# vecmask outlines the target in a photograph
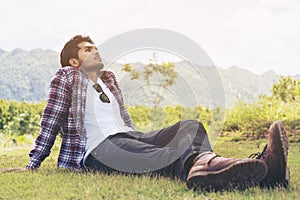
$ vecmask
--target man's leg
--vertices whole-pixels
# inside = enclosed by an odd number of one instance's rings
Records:
[[[177,170],[173,171],[175,177],[179,177],[183,180],[186,180],[189,171],[193,164],[194,160],[200,153],[213,151],[210,144],[207,133],[202,123],[196,120],[184,120],[177,123],[161,130],[153,131],[144,134],[143,136],[138,139],[149,144],[157,145],[163,147],[171,147],[177,150],[178,154],[178,163]]]
[[[127,173],[134,173],[136,174],[149,172],[181,178],[183,180],[187,180],[187,184],[189,188],[202,189],[220,189],[241,188],[251,186],[256,184],[264,178],[267,172],[266,164],[263,161],[254,159],[233,159],[220,157],[213,153],[208,140],[206,132],[201,123],[193,120],[188,120],[173,125],[164,129],[143,134],[135,131],[124,133],[119,133],[109,137],[100,144],[97,147],[90,155],[86,163],[88,167],[99,170],[108,172],[119,171]]]
[[[134,173],[153,172],[158,174],[167,175],[171,177],[176,177],[185,180],[195,158],[198,154],[203,152],[212,151],[211,147],[208,140],[206,131],[200,122],[193,120],[185,120],[163,129],[146,133],[132,131],[125,133],[119,133],[111,136],[100,144],[91,154],[87,162],[87,165],[100,166],[103,171],[110,172],[115,171],[112,169],[117,169],[117,171],[123,171]]]
[[[200,122],[193,120],[186,120],[164,129],[146,134],[147,138],[139,139],[152,144],[170,146],[178,150],[180,157],[177,170],[176,173],[181,175],[180,177],[184,179],[187,177],[187,186],[194,189],[219,190],[236,188],[241,189],[259,184],[259,182],[267,175],[267,168],[265,163],[261,160],[245,159],[237,159],[221,157],[212,152],[212,149],[210,145],[206,131]],[[188,172],[188,177],[186,176],[186,172]]]
[[[146,143],[137,139],[137,138],[133,136],[133,132],[126,132],[124,133],[118,133],[107,138],[96,147],[91,153],[88,157],[85,164],[88,168],[101,171],[108,173],[117,172],[128,174],[141,174],[153,172],[158,173],[169,173],[168,171],[172,171],[172,168],[176,168],[178,161],[177,162],[178,155],[177,150],[171,147],[163,147]],[[168,170],[162,170],[166,167]]]

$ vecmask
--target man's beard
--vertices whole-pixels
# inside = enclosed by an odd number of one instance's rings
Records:
[[[95,71],[97,72],[101,70],[102,68],[103,70],[104,64],[101,62],[96,64],[88,66],[86,66],[83,62],[82,65],[79,67],[81,68],[87,72],[91,72]]]

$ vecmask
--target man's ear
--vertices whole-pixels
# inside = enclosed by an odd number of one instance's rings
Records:
[[[79,60],[75,58],[70,58],[69,60],[69,64],[74,67],[79,67]]]

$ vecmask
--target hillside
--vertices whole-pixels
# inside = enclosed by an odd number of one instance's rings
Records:
[[[0,98],[10,100],[41,101],[46,100],[49,82],[56,70],[60,68],[59,61],[59,55],[57,52],[50,50],[36,49],[28,51],[20,49],[16,49],[11,52],[0,50]],[[176,63],[175,68],[179,75],[175,85],[164,93],[168,104],[180,104],[184,106],[193,106],[198,103],[205,105],[209,105],[211,100],[210,92],[211,88],[206,85],[213,83],[214,77],[207,78],[205,73],[210,71],[209,67],[193,66],[184,61]],[[248,101],[255,101],[260,94],[270,94],[271,87],[273,83],[279,80],[279,76],[272,71],[265,72],[264,74],[258,75],[244,69],[235,66],[228,69],[220,67],[217,68],[222,80],[226,96],[226,102],[227,106],[233,105],[237,100]],[[107,68],[115,72],[120,82],[126,101],[132,105],[145,102],[145,95],[139,92],[144,83],[140,81],[130,81],[128,75],[121,71],[122,64],[116,63],[111,67]],[[140,63],[133,63],[135,67],[141,68],[144,66]],[[299,78],[300,75],[296,75],[295,78]]]
[[[52,75],[58,67],[58,53],[50,50],[35,49],[30,51],[26,51],[21,49],[16,49],[10,52],[0,50],[0,99],[4,98],[10,100],[15,100],[22,101],[20,100],[33,101],[41,101],[45,99],[47,95],[48,85]]]

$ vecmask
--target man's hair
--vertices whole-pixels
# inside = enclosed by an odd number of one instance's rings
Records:
[[[88,43],[94,44],[94,43],[89,36],[76,35],[67,42],[61,52],[60,57],[60,62],[62,67],[70,66],[69,60],[72,58],[74,58],[78,59],[78,53],[79,49],[78,44],[85,41],[86,42],[90,42]]]

